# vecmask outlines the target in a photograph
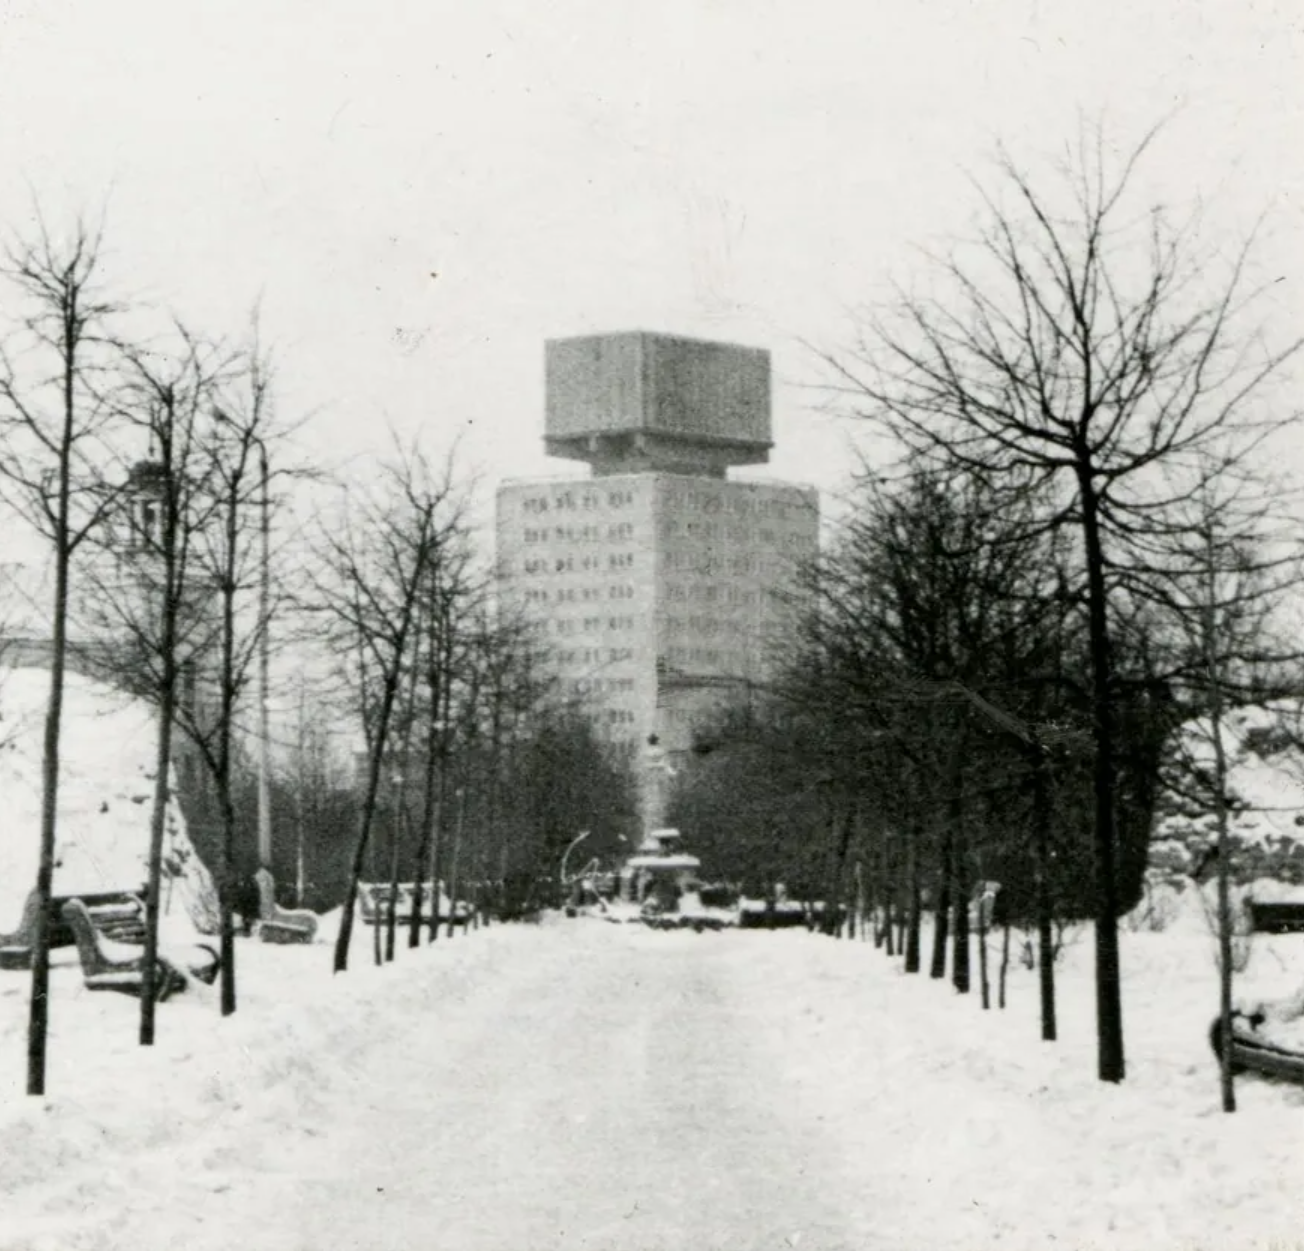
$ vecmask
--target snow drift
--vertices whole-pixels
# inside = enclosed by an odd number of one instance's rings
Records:
[[[56,894],[140,889],[146,881],[155,753],[156,714],[147,703],[78,673],[66,677],[54,884]],[[38,865],[44,721],[49,690],[49,672],[40,668],[0,670],[0,930],[17,923],[24,900],[34,884]],[[201,932],[214,933],[219,919],[213,878],[191,844],[176,793],[175,777],[166,815],[161,906],[165,916],[184,917]]]

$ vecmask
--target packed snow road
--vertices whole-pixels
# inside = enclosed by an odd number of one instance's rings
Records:
[[[841,1244],[850,1219],[845,1190],[823,1193],[835,1171],[830,1144],[748,1042],[749,1005],[738,1001],[728,965],[710,940],[618,941],[603,933],[600,941],[555,948],[548,959],[482,990],[466,1021],[440,1035],[431,1022],[427,1040],[385,1047],[378,1058],[397,1081],[338,1139],[341,1155],[355,1162],[299,1188],[283,1219],[307,1247],[394,1246],[468,1248],[653,1248],[783,1246],[788,1238],[829,1247]]]
[[[493,976],[432,999],[407,1019],[379,1013],[385,1029],[358,1061],[351,1097],[326,1096],[308,1141],[291,1125],[280,1141],[251,1141],[235,1149],[259,1156],[258,1167],[242,1168],[216,1194],[197,1177],[189,1228],[177,1226],[175,1192],[133,1194],[131,1219],[118,1223],[115,1246],[218,1247],[376,1251],[391,1248],[510,1251],[557,1247],[629,1249],[876,1246],[851,1231],[866,1228],[865,1195],[844,1184],[837,1152],[818,1116],[805,1113],[799,1091],[756,1049],[755,1029],[785,1029],[782,1004],[765,1002],[761,977],[739,979],[740,962],[718,937],[653,934],[582,923],[568,929],[514,934],[535,943],[494,968]]]
[[[1009,1012],[985,1012],[941,983],[907,976],[870,946],[797,933],[657,933],[583,920],[485,930],[372,969],[364,940],[347,977],[330,978],[328,950],[242,946],[243,1010],[224,1022],[200,996],[168,1002],[153,1052],[133,1047],[131,1002],[77,992],[71,969],[56,971],[53,1098],[9,1102],[0,1142],[0,1247],[39,1250],[445,1251],[843,1249],[1132,1248],[1154,1250],[1292,1245],[1304,1208],[1294,1180],[1302,1144],[1300,1091],[1243,1082],[1241,1114],[1221,1118],[1203,1036],[1208,992],[1194,947],[1153,935],[1128,947],[1134,1048],[1128,1082],[1119,1089],[1094,1082],[1089,986],[1080,952],[1064,968],[1060,1045],[1036,1040],[1034,976],[1016,973]]]

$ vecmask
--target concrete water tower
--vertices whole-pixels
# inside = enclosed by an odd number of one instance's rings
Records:
[[[723,478],[730,467],[766,463],[771,446],[770,354],[762,349],[642,332],[626,332],[548,341],[546,348],[545,450],[551,455],[588,463],[596,476],[636,473],[664,473]]]

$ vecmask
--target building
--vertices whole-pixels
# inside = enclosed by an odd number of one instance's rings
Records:
[[[589,464],[588,477],[505,483],[497,494],[497,530],[500,590],[504,605],[517,605],[537,621],[552,664],[567,693],[587,705],[607,737],[642,747],[652,741],[670,758],[691,747],[694,733],[723,702],[767,680],[790,619],[792,575],[798,563],[816,554],[818,539],[818,495],[812,488],[726,477],[733,466],[766,463],[771,446],[770,355],[761,350],[639,332],[553,340],[546,345],[545,447],[552,455]]]

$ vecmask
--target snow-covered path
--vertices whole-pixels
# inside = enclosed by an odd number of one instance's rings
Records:
[[[1246,1081],[1237,1118],[1217,1114],[1216,1085],[1203,1040],[1209,979],[1197,955],[1162,936],[1136,936],[1130,946],[1132,1069],[1121,1089],[1093,1080],[1088,984],[1078,958],[1065,971],[1060,1045],[1037,1043],[1030,976],[1015,981],[1009,1013],[982,1013],[943,984],[907,976],[870,946],[797,933],[667,934],[582,921],[494,928],[371,970],[360,944],[355,973],[330,980],[326,950],[245,947],[248,1008],[223,1023],[201,999],[167,1005],[160,1045],[151,1055],[131,1046],[131,1004],[63,991],[55,1086],[71,1092],[8,1117],[6,1172],[0,1176],[0,1247],[56,1251],[103,1248],[275,1251],[473,1251],[845,1248],[923,1251],[1023,1247],[1187,1249],[1291,1246],[1304,1214],[1299,1188],[1301,1091]],[[72,1071],[67,1042],[80,1017],[103,1040],[98,1081]],[[1196,994],[1170,993],[1189,980]]]
[[[359,1081],[347,1106],[337,1104],[297,1163],[298,1134],[256,1150],[263,1160],[216,1193],[200,1182],[184,1246],[230,1248],[234,1229],[243,1248],[363,1249],[440,1247],[468,1251],[568,1247],[606,1249],[877,1246],[878,1241],[843,1236],[862,1224],[838,1175],[836,1147],[815,1115],[804,1115],[794,1086],[768,1070],[748,1035],[759,1014],[718,941],[705,937],[618,932],[593,925],[537,933],[530,957],[505,964],[447,1013],[433,999],[405,1032],[379,1042],[364,1061],[375,1082]],[[176,1193],[135,1193],[132,1216],[115,1230],[116,1245],[144,1248],[177,1246]]]

